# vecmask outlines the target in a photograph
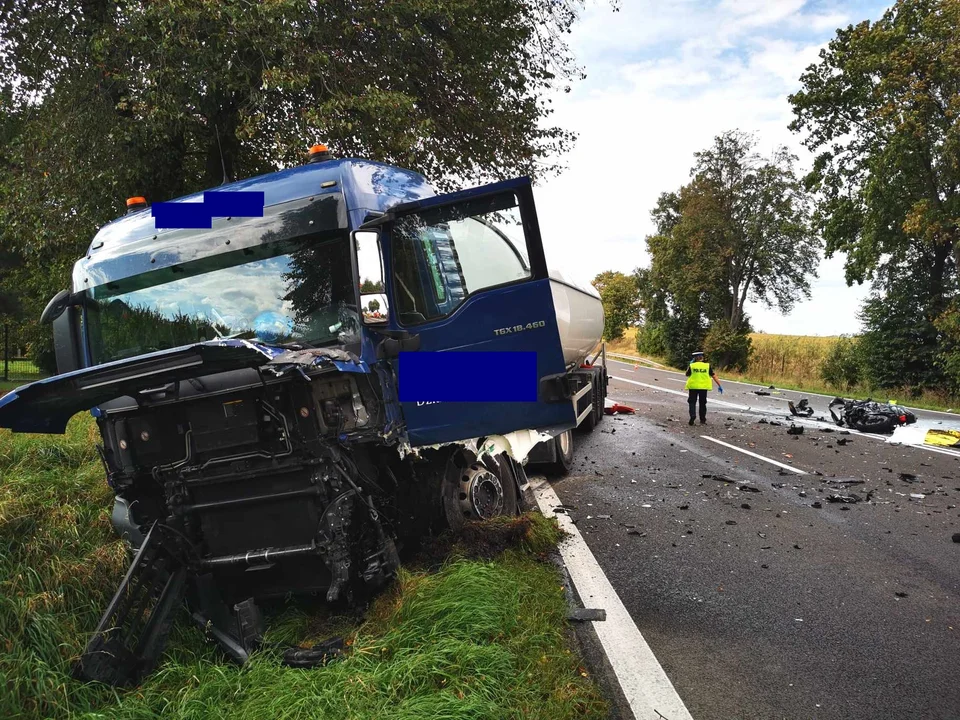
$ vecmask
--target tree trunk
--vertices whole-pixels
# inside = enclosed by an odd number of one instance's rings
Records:
[[[930,309],[931,319],[938,317],[946,307],[945,296],[945,284],[944,280],[947,260],[953,253],[956,258],[960,257],[960,244],[953,242],[953,233],[951,235],[934,245],[934,261],[931,269],[929,290],[931,299],[931,305]]]

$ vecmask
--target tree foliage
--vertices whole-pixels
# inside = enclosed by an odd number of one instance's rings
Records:
[[[635,277],[626,275],[618,271],[606,271],[597,275],[592,282],[593,286],[600,292],[604,313],[604,338],[608,341],[613,341],[621,338],[628,326],[635,324],[639,316],[638,301],[638,291]]]
[[[644,280],[650,287],[642,291],[645,324],[668,323],[674,318],[687,318],[663,336],[669,359],[685,358],[695,345],[702,345],[709,325],[720,325],[711,336],[717,366],[743,366],[749,352],[749,322],[744,309],[748,299],[788,313],[799,297],[810,296],[810,278],[815,277],[820,242],[810,229],[808,201],[794,170],[795,158],[781,147],[765,160],[755,152],[756,139],[739,131],[727,131],[716,138],[712,146],[697,154],[691,182],[674,192],[662,194],[652,215],[658,232],[646,239],[652,265]],[[684,348],[670,346],[669,336],[689,344]],[[648,339],[657,335],[645,330]]]
[[[120,213],[124,197],[143,194],[151,203],[217,185],[225,179],[251,176],[300,162],[304,147],[324,139],[336,154],[381,160],[423,172],[442,187],[521,174],[540,176],[559,168],[553,159],[575,138],[550,122],[549,91],[566,86],[580,74],[565,40],[583,0],[395,0],[387,3],[370,0],[301,0],[193,2],[174,0],[135,3],[124,0],[12,0],[0,6],[0,60],[5,70],[0,87],[0,129],[17,126],[0,153],[0,246],[21,251],[29,267],[43,270],[24,279],[24,289],[42,298],[66,283],[69,267],[97,228]]]
[[[790,128],[806,133],[805,144],[816,156],[815,165],[806,180],[820,194],[815,220],[825,236],[827,256],[839,251],[845,252],[848,282],[868,280],[886,255],[902,261],[912,247],[925,246],[932,250],[929,269],[940,281],[948,256],[960,262],[960,68],[960,3],[955,0],[900,0],[878,20],[842,29],[801,77],[802,89],[789,98],[796,116]]]
[[[842,29],[801,77],[802,89],[790,98],[796,117],[790,128],[806,133],[805,144],[817,156],[806,183],[819,194],[815,221],[825,237],[827,255],[845,253],[847,283],[875,280],[874,293],[865,306],[867,370],[876,386],[942,384],[941,368],[951,366],[949,334],[952,298],[956,295],[956,268],[960,258],[960,4],[956,0],[900,0],[878,20]]]
[[[902,263],[887,262],[876,273],[873,291],[864,303],[860,315],[864,330],[860,342],[864,363],[864,379],[876,388],[912,388],[916,390],[942,388],[948,382],[940,356],[950,348],[930,313],[930,309],[943,299],[939,285],[926,270],[929,266],[931,248],[918,248]],[[949,286],[955,283],[952,268],[948,266],[945,281]],[[924,251],[929,255],[925,258],[920,251]]]

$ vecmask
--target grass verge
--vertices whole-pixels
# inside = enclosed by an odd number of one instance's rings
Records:
[[[69,679],[70,668],[126,567],[125,549],[113,536],[107,515],[112,498],[92,449],[96,429],[88,417],[72,420],[65,436],[48,438],[0,433],[0,689],[0,718],[390,718],[398,720],[420,718],[604,718],[607,706],[568,647],[565,598],[557,569],[540,557],[560,537],[556,524],[536,515],[495,523],[486,551],[478,553],[474,542],[448,544],[446,558],[432,557],[424,567],[403,569],[392,587],[375,601],[364,620],[333,615],[326,606],[295,602],[275,609],[269,620],[268,642],[311,644],[335,634],[345,636],[351,650],[343,660],[309,671],[284,667],[269,649],[257,654],[242,668],[227,663],[182,614],[160,666],[140,687],[125,692]]]

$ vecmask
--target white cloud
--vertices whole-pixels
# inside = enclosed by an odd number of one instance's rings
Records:
[[[589,79],[555,101],[553,121],[580,134],[578,144],[563,158],[568,170],[537,188],[536,195],[548,262],[586,281],[602,270],[615,269],[627,272],[647,263],[644,239],[653,229],[649,214],[661,192],[675,189],[688,180],[694,152],[706,147],[720,131],[737,128],[757,134],[762,153],[785,144],[808,166],[809,158],[798,137],[787,129],[793,115],[786,97],[799,88],[799,76],[847,18],[879,17],[883,7],[836,8],[799,0],[723,0],[718,4],[624,0],[622,12],[614,13],[602,2],[588,9],[571,40]],[[841,258],[822,264],[812,300],[800,304],[788,318],[758,307],[749,308],[756,327],[768,332],[831,334],[858,331],[856,312],[866,289],[845,287]]]

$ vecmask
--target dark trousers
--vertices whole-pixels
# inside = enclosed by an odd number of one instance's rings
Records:
[[[705,421],[706,415],[707,390],[690,389],[688,392],[689,415],[691,420],[696,419],[696,407],[699,400],[699,417],[701,421]]]

